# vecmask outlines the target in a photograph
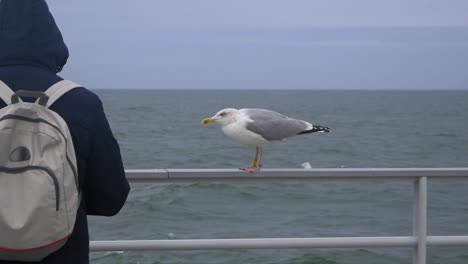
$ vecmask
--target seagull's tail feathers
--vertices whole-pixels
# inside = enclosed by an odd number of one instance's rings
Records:
[[[312,129],[301,131],[298,135],[304,134],[319,133],[326,133],[330,132],[330,128],[328,127],[316,125],[315,124],[312,128]]]

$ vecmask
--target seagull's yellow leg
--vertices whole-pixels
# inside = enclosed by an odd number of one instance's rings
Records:
[[[258,158],[259,150],[258,145],[256,148],[256,152],[254,158],[253,157],[252,167],[257,167]]]
[[[262,150],[261,147],[256,146],[256,152],[252,162],[252,167],[242,168],[239,169],[250,172],[255,172],[260,170],[261,165],[260,166],[256,166],[259,164],[259,159],[260,161],[261,164],[261,158],[260,160],[259,158],[259,154]]]

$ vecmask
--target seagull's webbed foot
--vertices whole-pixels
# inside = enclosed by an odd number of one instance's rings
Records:
[[[240,168],[239,169],[244,171],[251,172],[251,173],[260,171],[261,167],[253,166],[250,167]]]

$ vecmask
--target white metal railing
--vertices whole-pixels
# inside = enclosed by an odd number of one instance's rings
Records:
[[[428,179],[468,179],[468,168],[349,168],[343,169],[265,169],[257,173],[249,173],[234,169],[166,169],[130,170],[126,171],[128,179],[133,183],[170,183],[193,182],[248,181],[294,181],[327,180],[361,180],[365,179],[382,180],[414,180],[413,213],[413,236],[367,237],[330,237],[308,238],[256,238],[234,239],[201,239],[179,240],[129,240],[107,241],[90,241],[90,251],[145,251],[168,250],[202,250],[247,249],[325,248],[393,247],[414,247],[413,264],[426,264],[427,246],[468,246],[468,236],[427,236],[427,191]]]

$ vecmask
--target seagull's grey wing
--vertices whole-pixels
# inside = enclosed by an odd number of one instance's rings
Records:
[[[240,110],[240,112],[248,116],[250,119],[255,120],[263,120],[275,118],[278,119],[287,119],[288,117],[284,115],[277,112],[265,109],[253,108],[245,108]]]
[[[293,136],[305,130],[310,126],[307,122],[299,120],[289,118],[283,115],[276,112],[264,109],[243,109],[243,113],[247,115],[252,121],[247,124],[247,129],[255,133],[260,135],[267,140],[272,141],[282,140],[287,137]]]

